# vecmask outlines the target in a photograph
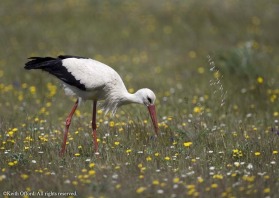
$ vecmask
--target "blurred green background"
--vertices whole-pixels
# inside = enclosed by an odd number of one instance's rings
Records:
[[[221,1],[217,0],[207,1],[88,1],[33,1],[2,1],[0,16],[1,29],[0,33],[1,51],[0,57],[1,83],[5,84],[20,84],[24,82],[31,83],[37,86],[42,85],[49,81],[54,82],[53,78],[39,72],[35,74],[24,71],[23,66],[29,56],[56,56],[60,54],[87,56],[98,60],[113,67],[123,78],[128,88],[137,89],[141,87],[149,87],[158,93],[158,99],[162,98],[165,93],[175,89],[177,99],[190,98],[195,94],[200,94],[208,89],[209,73],[208,54],[224,77],[224,85],[233,92],[243,88],[247,89],[255,83],[258,76],[264,77],[264,85],[272,88],[278,85],[276,78],[278,74],[278,29],[276,23],[278,16],[278,4],[274,1],[239,1],[235,0]],[[0,100],[9,101],[4,94]],[[199,71],[205,74],[200,76]]]

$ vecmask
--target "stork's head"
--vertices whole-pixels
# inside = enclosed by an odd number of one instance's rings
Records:
[[[158,135],[158,125],[156,113],[155,103],[156,97],[153,91],[147,88],[144,88],[139,90],[134,94],[138,97],[139,103],[146,105],[150,114],[150,116],[152,120],[154,127],[156,135]]]
[[[138,90],[135,94],[139,100],[140,102],[141,103],[147,106],[152,105],[156,104],[155,103],[156,97],[153,91],[147,88],[143,88],[143,89]]]

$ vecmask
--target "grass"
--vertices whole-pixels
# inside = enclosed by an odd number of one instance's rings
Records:
[[[258,0],[230,1],[150,1],[62,1],[34,1],[30,0],[20,4],[16,1],[3,1],[0,12],[1,29],[0,34],[1,49],[0,60],[0,168],[0,186],[1,196],[10,197],[11,193],[20,193],[26,197],[54,196],[69,197],[241,197],[276,197],[279,193],[278,153],[279,149],[278,123],[279,113],[278,96],[278,44],[277,25],[278,14],[275,1],[262,2]],[[56,56],[60,54],[70,54],[91,57],[112,66],[122,77],[128,89],[133,92],[142,87],[150,87],[156,94],[160,136],[155,139],[151,121],[145,108],[138,105],[134,105],[120,108],[114,117],[98,111],[98,134],[100,150],[99,156],[93,155],[91,133],[91,102],[82,103],[75,115],[71,126],[66,155],[61,159],[58,154],[61,143],[65,119],[76,99],[66,97],[58,81],[53,77],[39,71],[29,72],[22,69],[29,56]]]

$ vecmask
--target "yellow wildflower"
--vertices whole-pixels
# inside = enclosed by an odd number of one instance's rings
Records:
[[[146,161],[151,161],[152,159],[149,155],[147,158],[146,156]]]
[[[90,170],[89,169],[88,174],[92,176],[93,174],[94,176],[96,172],[94,170]]]
[[[138,189],[137,187],[136,193],[140,194],[141,193],[145,191],[146,189],[146,187],[139,187]]]
[[[192,144],[192,142],[184,142],[183,146],[184,145],[186,147],[190,147]]]
[[[153,180],[152,184],[155,185],[159,185],[160,181],[159,183],[159,180]]]
[[[198,71],[199,74],[203,74],[205,71],[204,67],[198,67],[197,71]]]
[[[109,124],[110,127],[114,127],[115,125],[114,121],[110,121]]]
[[[24,180],[28,179],[30,177],[26,174],[21,174],[21,178]]]
[[[29,90],[31,94],[35,94],[36,92],[36,87],[35,86],[31,86],[30,85]]]
[[[211,188],[217,188],[218,186],[218,184],[214,183],[212,185],[211,183]]]
[[[201,113],[202,109],[201,107],[196,106],[195,108],[194,106],[193,112],[196,113]]]
[[[223,175],[219,174],[216,174],[212,176],[214,177],[212,178],[217,179],[223,179]]]
[[[92,168],[96,165],[94,163],[90,163],[89,166],[89,168]]]
[[[173,177],[173,183],[179,183],[180,180],[179,177],[175,177],[174,179]]]
[[[170,157],[166,156],[164,159],[167,161],[171,160],[170,159]]]
[[[257,79],[258,84],[262,84],[264,81],[263,77],[260,77],[260,75]]]
[[[244,175],[242,178],[243,180],[249,182],[253,182],[255,180],[255,176]]]
[[[201,177],[198,177],[197,179],[199,183],[201,183],[205,180]]]
[[[270,193],[270,188],[265,188],[263,192],[266,193],[264,194]]]

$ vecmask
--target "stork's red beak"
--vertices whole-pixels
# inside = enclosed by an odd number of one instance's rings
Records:
[[[151,105],[147,106],[148,109],[152,120],[156,135],[158,135],[158,124],[157,120],[156,111],[155,105]]]

